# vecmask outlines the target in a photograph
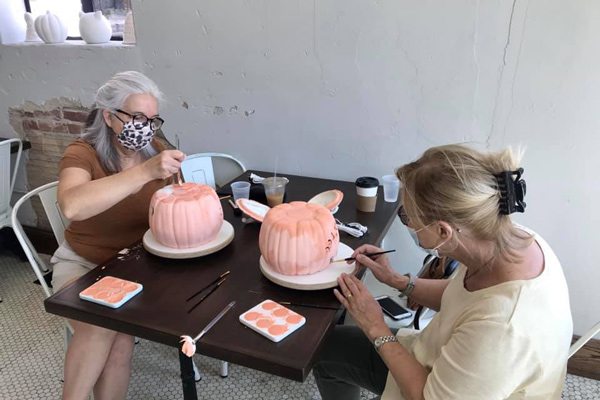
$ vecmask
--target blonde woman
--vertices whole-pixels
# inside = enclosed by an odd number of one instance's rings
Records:
[[[509,150],[484,154],[460,144],[430,148],[417,160],[398,169],[397,174],[403,185],[401,218],[417,244],[430,254],[450,257],[460,262],[457,275],[451,280],[418,279],[396,273],[384,254],[373,260],[361,254],[380,250],[370,244],[359,247],[354,253],[358,262],[370,269],[378,280],[403,292],[416,302],[439,311],[423,331],[400,330],[395,335],[385,323],[379,306],[362,282],[350,275],[341,276],[335,294],[357,323],[357,327],[339,326],[328,340],[314,369],[314,374],[323,399],[359,399],[360,386],[381,395],[383,399],[478,399],[560,399],[566,371],[567,355],[572,335],[572,324],[567,287],[560,263],[550,246],[537,233],[513,223],[509,215],[514,211],[524,212],[525,183],[521,178],[518,157]]]
[[[66,149],[59,166],[58,202],[63,213],[72,222],[65,232],[65,242],[60,245],[53,257],[53,287],[56,291],[112,256],[119,250],[140,239],[148,227],[148,209],[152,194],[167,183],[167,179],[177,172],[184,157],[183,153],[177,150],[163,150],[154,136],[163,123],[158,107],[161,94],[155,83],[139,72],[130,71],[117,74],[99,88],[96,97],[96,107],[92,112],[85,134]],[[126,399],[134,341],[131,336],[77,321],[70,321],[75,331],[65,357],[63,399],[87,399],[92,391],[96,400],[109,399]]]

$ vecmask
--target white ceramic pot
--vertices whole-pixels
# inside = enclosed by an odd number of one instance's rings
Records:
[[[24,13],[24,17],[26,24],[26,36],[25,41],[28,42],[40,42],[41,40],[37,33],[36,34],[34,23],[35,25],[35,21],[32,14],[28,12]]]
[[[45,12],[47,13],[37,17],[34,24],[35,30],[40,38],[46,43],[61,43],[65,41],[67,37],[67,28],[66,26],[59,17],[49,11]]]
[[[112,33],[111,25],[107,18],[103,15],[101,11],[97,11],[92,13],[86,13],[80,12],[79,14],[80,18],[79,23],[80,34],[84,41],[89,44],[94,44],[105,43],[110,40]]]

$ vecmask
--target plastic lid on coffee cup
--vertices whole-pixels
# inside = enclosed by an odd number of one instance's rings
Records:
[[[357,178],[355,183],[357,187],[362,188],[371,188],[378,187],[379,185],[379,181],[377,178],[373,177],[369,177],[365,176],[366,177],[361,177]]]

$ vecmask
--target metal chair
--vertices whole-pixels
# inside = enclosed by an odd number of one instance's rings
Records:
[[[427,255],[424,260],[422,268],[416,275],[420,278],[448,279],[453,277],[457,270],[459,265],[458,261],[448,258],[444,258],[445,265],[439,265],[440,259],[431,255]],[[425,327],[434,316],[436,312],[422,305],[418,305],[415,311],[413,322],[413,327],[416,329],[421,329]],[[437,268],[438,272],[435,272]]]
[[[23,148],[23,142],[17,138],[0,141],[0,229],[7,226],[11,226],[11,211],[12,209],[10,203],[16,179],[19,164]],[[11,177],[11,147],[13,143],[18,143],[18,150],[16,154],[16,160],[13,172]]]
[[[241,161],[230,155],[222,153],[196,153],[198,154],[187,155],[181,166],[181,170],[185,181],[206,184],[214,188],[220,187],[235,177],[246,171],[245,167]]]
[[[47,298],[54,292],[44,280],[44,274],[50,271],[51,269],[40,256],[26,234],[18,218],[18,212],[21,206],[35,196],[39,197],[58,244],[61,244],[64,240],[64,232],[70,221],[63,215],[58,204],[57,196],[58,180],[41,186],[29,192],[16,202],[12,210],[12,227],[19,242],[32,268]],[[73,334],[73,329],[67,321],[65,336],[65,349],[68,344]],[[196,382],[202,379],[199,371],[194,362],[193,365]],[[221,376],[227,376],[227,366],[221,368]],[[138,343],[139,339],[135,337],[135,342]]]
[[[69,222],[61,212],[56,200],[57,186],[58,182],[52,182],[41,186],[27,193],[16,202],[12,210],[11,223],[14,232],[35,274],[41,285],[46,297],[49,297],[53,292],[44,279],[44,274],[49,272],[51,269],[41,257],[27,236],[18,218],[18,213],[22,205],[29,201],[33,197],[37,196],[40,200],[43,208],[47,216],[56,239],[59,244],[64,240],[64,230],[68,226]],[[73,332],[73,328],[66,322],[65,339],[65,347],[67,346]]]
[[[591,339],[600,332],[600,321],[589,330],[570,346],[568,357],[570,358],[582,347]]]

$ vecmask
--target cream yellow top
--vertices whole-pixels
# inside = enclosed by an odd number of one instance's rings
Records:
[[[560,399],[566,372],[568,351],[572,336],[572,321],[567,287],[559,260],[546,242],[532,231],[544,255],[545,267],[542,273],[534,279],[507,282],[470,293],[464,287],[465,267],[461,265],[456,276],[449,284],[443,295],[440,310],[422,332],[404,329],[398,332],[399,340],[429,372],[423,394],[425,399],[453,400],[538,399],[542,400]],[[392,375],[388,374],[386,386],[381,400],[404,399]]]

